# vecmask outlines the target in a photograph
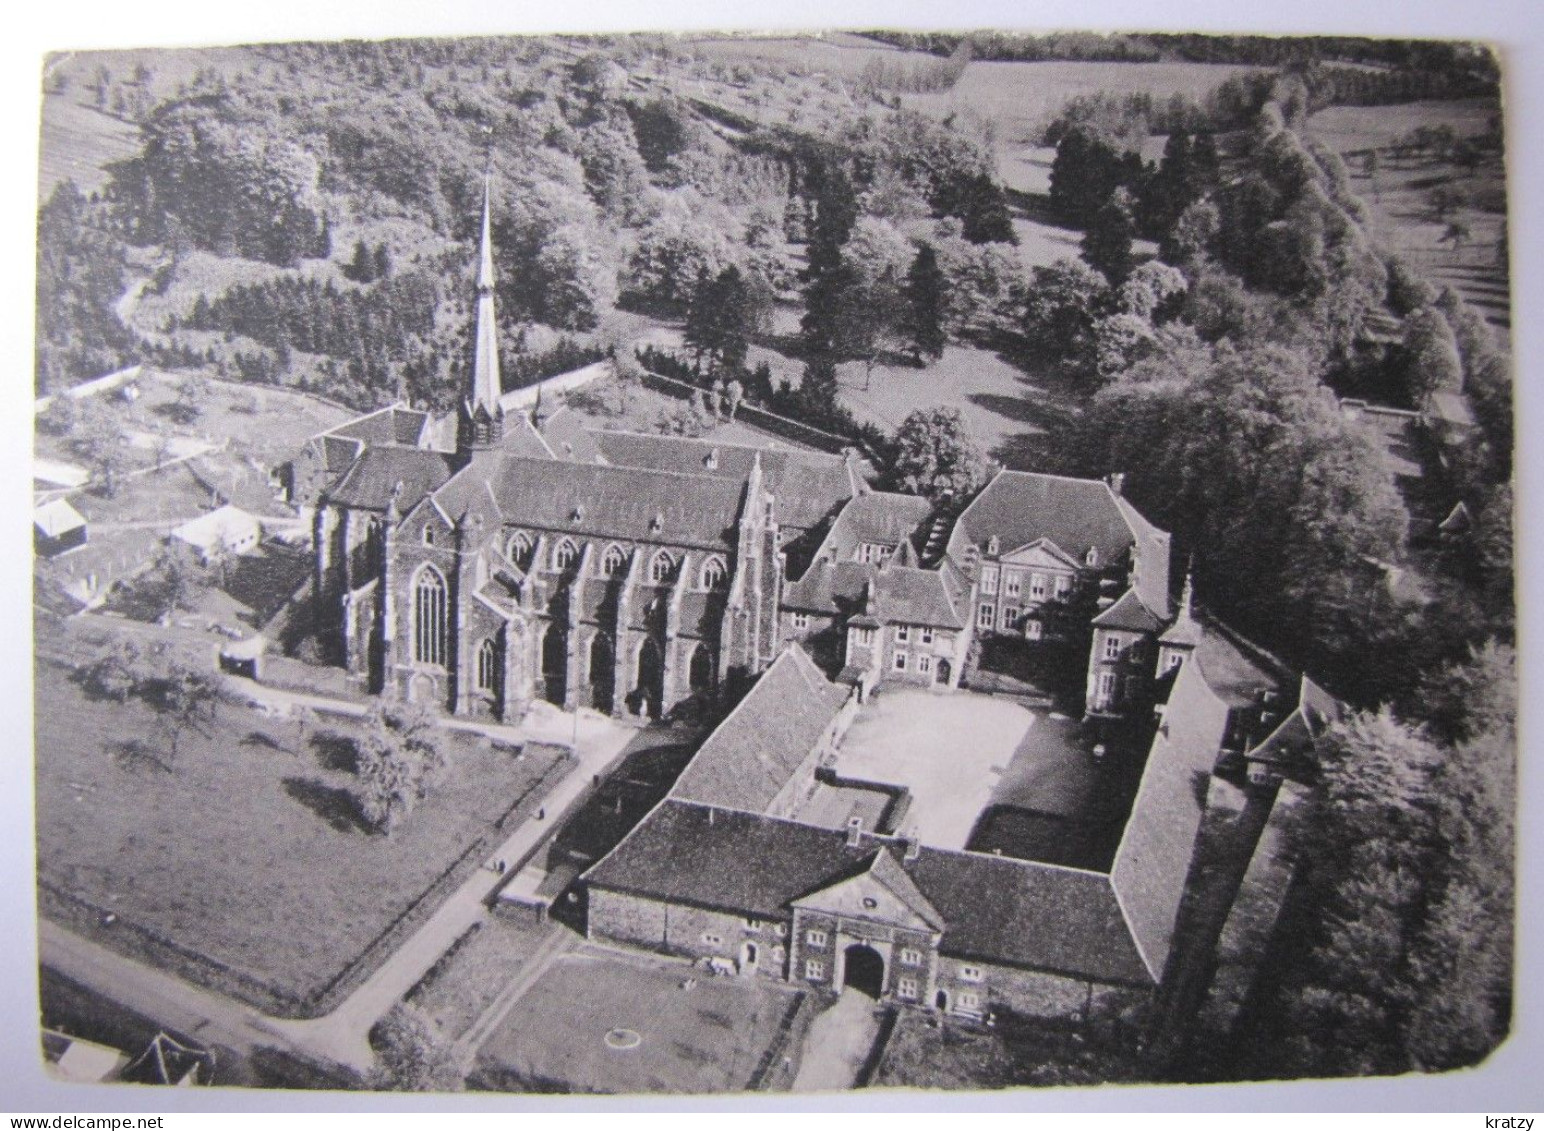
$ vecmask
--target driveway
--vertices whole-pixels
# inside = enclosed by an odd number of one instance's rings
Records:
[[[816,1017],[805,1039],[799,1070],[790,1088],[794,1092],[812,1092],[846,1090],[854,1088],[878,1036],[882,1011],[874,1000],[858,991],[849,989],[842,993],[835,1004]]]

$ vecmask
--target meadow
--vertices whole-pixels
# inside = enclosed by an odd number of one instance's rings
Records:
[[[483,862],[476,853],[518,800],[534,806],[561,755],[549,749],[528,753],[463,733],[450,736],[450,764],[424,800],[391,835],[373,834],[360,825],[349,792],[353,778],[347,739],[358,724],[330,714],[306,727],[241,706],[221,705],[215,725],[185,729],[172,758],[166,722],[139,699],[122,704],[91,698],[58,663],[40,659],[36,672],[38,871],[45,913],[111,947],[118,947],[271,1009],[302,1010],[401,917],[426,913],[449,889],[443,881]]]

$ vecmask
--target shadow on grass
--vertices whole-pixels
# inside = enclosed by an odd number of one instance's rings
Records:
[[[157,770],[170,774],[174,769],[169,760],[163,757],[157,748],[147,741],[137,738],[130,738],[113,744],[113,756],[119,764],[132,771]]]
[[[312,735],[309,740],[309,745],[316,754],[319,766],[324,769],[350,774],[357,773],[358,750],[353,739],[346,735],[333,731],[321,731]]]
[[[370,829],[360,817],[356,801],[346,789],[330,786],[314,779],[287,777],[281,782],[289,795],[321,817],[336,831],[368,833]]]
[[[251,730],[239,741],[241,746],[252,747],[279,752],[290,753],[290,751],[271,736],[260,730]]]

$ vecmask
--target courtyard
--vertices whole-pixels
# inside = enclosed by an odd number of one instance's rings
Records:
[[[1100,774],[1077,726],[1066,719],[1038,714],[1011,700],[963,692],[943,694],[921,689],[895,689],[883,692],[861,711],[843,739],[835,768],[841,778],[903,786],[912,794],[908,824],[924,844],[943,849],[965,849],[982,813],[991,806],[1009,806],[1070,818],[1080,817],[1097,798]]]
[[[519,1002],[481,1050],[473,1082],[493,1090],[595,1093],[703,1093],[741,1090],[748,1086],[798,999],[794,993],[755,978],[715,977],[685,963],[587,946],[558,960]]]

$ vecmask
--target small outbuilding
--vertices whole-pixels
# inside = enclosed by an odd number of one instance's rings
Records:
[[[250,553],[258,547],[262,537],[262,525],[258,518],[234,506],[226,505],[179,526],[171,532],[173,537],[192,546],[206,563],[220,553],[235,555]]]
[[[59,498],[37,507],[34,512],[34,551],[39,557],[52,558],[85,545],[88,538],[87,520],[65,499]]]

